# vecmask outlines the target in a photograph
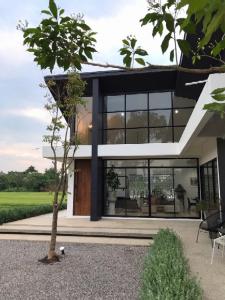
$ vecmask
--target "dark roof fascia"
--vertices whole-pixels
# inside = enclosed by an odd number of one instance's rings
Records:
[[[120,70],[100,71],[92,72],[86,72],[80,73],[82,79],[90,79],[106,77],[118,76],[137,75],[162,72],[167,72],[176,71],[176,69],[164,69],[160,68],[160,69],[155,68],[153,69],[147,69],[138,71],[136,70],[132,70],[128,71]],[[66,74],[60,74],[58,75],[49,75],[44,77],[45,81],[52,80],[66,80],[68,79],[68,75]]]

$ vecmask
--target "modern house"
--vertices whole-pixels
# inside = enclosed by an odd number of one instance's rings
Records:
[[[211,207],[220,206],[225,209],[225,139],[225,122],[219,115],[203,110],[203,106],[211,101],[210,92],[216,88],[225,86],[225,74],[204,75],[181,73],[176,70],[162,69],[139,71],[112,71],[81,73],[82,78],[87,82],[85,97],[87,104],[86,109],[80,107],[78,129],[81,142],[75,154],[75,158],[71,167],[68,182],[68,196],[67,213],[68,217],[80,215],[90,216],[91,220],[98,220],[103,216],[127,217],[200,218],[201,201]],[[66,75],[58,75],[53,78],[57,84],[63,85],[67,79]],[[52,158],[50,147],[43,147],[43,157]],[[184,66],[190,66],[189,60],[183,57],[180,63]],[[117,180],[113,194],[110,181]],[[78,120],[74,120],[71,126],[71,132],[74,132],[75,125]],[[58,148],[57,156],[62,158],[62,150]],[[52,77],[45,77],[47,82]]]

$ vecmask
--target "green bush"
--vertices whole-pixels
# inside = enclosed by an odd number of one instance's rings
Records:
[[[168,229],[163,229],[157,234],[152,247],[150,247],[149,252],[145,260],[144,269],[142,276],[142,282],[140,294],[140,300],[198,300],[202,299],[202,291],[198,282],[195,277],[191,276],[188,262],[184,255],[181,241],[174,232]]]
[[[7,209],[1,209],[0,212],[0,224],[11,222],[23,219],[40,215],[50,213],[52,212],[52,205],[39,205],[37,206],[30,206],[18,207]],[[66,208],[66,204],[61,205],[61,209],[65,209]]]

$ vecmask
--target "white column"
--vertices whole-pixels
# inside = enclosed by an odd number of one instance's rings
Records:
[[[74,161],[73,161],[69,169],[68,176],[68,181],[67,198],[67,217],[72,217],[73,215],[74,196]]]

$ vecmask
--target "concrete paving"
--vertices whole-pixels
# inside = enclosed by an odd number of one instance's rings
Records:
[[[200,220],[187,220],[137,219],[116,219],[106,218],[96,222],[90,222],[88,218],[65,218],[65,212],[60,212],[59,219],[59,230],[75,230],[91,232],[101,232],[108,233],[112,232],[123,233],[138,233],[142,234],[155,233],[162,228],[169,228],[174,230],[181,238],[183,242],[185,254],[189,261],[192,273],[196,275],[199,279],[204,292],[204,300],[225,300],[225,259],[222,258],[220,249],[216,249],[213,266],[210,263],[212,249],[211,242],[207,233],[200,233],[199,242],[195,242],[198,227]],[[116,244],[148,246],[152,240],[138,238],[108,238],[105,236],[100,237],[70,236],[59,236],[57,241],[81,243],[91,243]],[[9,230],[15,229],[32,230],[37,229],[50,230],[51,222],[51,214],[32,218],[1,225],[0,229]],[[0,234],[0,239],[37,240],[47,240],[50,236],[36,235]]]

